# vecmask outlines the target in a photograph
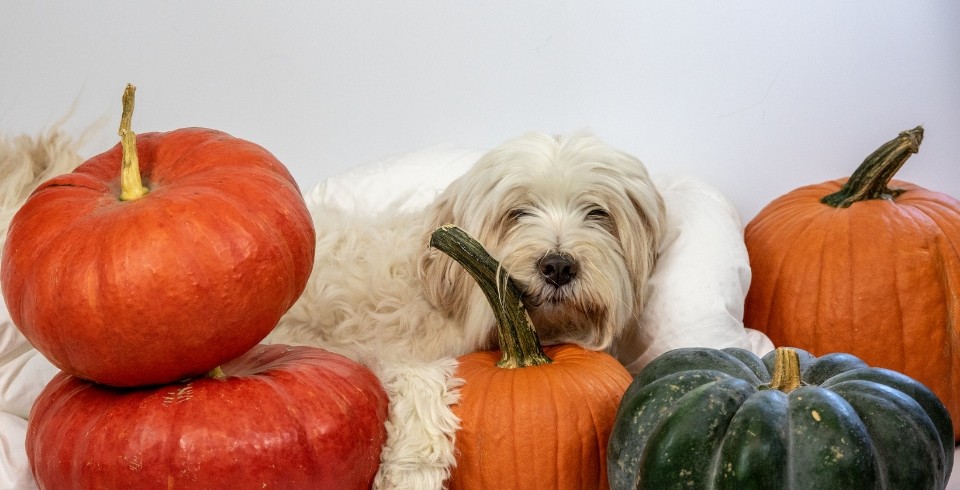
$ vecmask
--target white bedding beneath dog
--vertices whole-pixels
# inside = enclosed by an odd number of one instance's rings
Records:
[[[741,322],[743,301],[750,279],[747,255],[742,239],[742,222],[733,204],[714,188],[695,178],[658,174],[653,167],[652,172],[666,203],[668,232],[657,268],[651,280],[652,293],[643,317],[643,329],[634,336],[621,340],[621,360],[633,373],[664,351],[680,346],[743,347],[762,355],[773,347],[764,334],[744,328]],[[343,207],[379,211],[393,205],[412,210],[423,206],[440,190],[476,160],[482,151],[441,145],[372,163],[341,176],[329,179],[306,192],[307,202],[333,202]],[[27,418],[31,404],[44,385],[57,370],[30,346],[11,323],[6,309],[0,306],[0,490],[36,488],[28,468],[23,446]]]

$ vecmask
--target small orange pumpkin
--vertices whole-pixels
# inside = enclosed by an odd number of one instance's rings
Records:
[[[556,489],[607,488],[606,459],[607,445],[621,397],[632,379],[624,367],[610,355],[573,345],[550,346],[542,349],[522,303],[519,289],[482,246],[457,227],[448,226],[437,229],[430,243],[460,262],[477,280],[497,315],[499,340],[502,351],[477,352],[460,357],[456,376],[464,380],[460,401],[452,409],[462,422],[456,437],[457,464],[448,483],[450,489],[496,488],[501,489],[551,488]]]
[[[771,202],[746,226],[745,235],[753,276],[745,306],[744,324],[767,333],[776,345],[799,346],[818,356],[834,352],[849,352],[871,365],[900,371],[928,386],[944,402],[954,419],[960,419],[960,200],[901,181],[891,181],[892,177],[919,147],[924,131],[919,127],[902,133],[867,157],[851,177],[799,188]],[[953,431],[960,439],[960,423]]]

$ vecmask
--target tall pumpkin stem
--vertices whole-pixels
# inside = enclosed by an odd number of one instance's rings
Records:
[[[120,125],[118,133],[121,139],[122,155],[120,182],[121,187],[120,200],[127,201],[139,199],[148,193],[148,189],[143,186],[139,168],[139,162],[136,144],[136,135],[132,130],[132,116],[134,108],[135,86],[128,83],[122,97],[122,112]]]
[[[775,352],[775,359],[774,370],[769,388],[779,390],[785,393],[789,393],[795,389],[801,386],[800,366],[798,353],[794,349],[787,347],[778,347]]]
[[[464,267],[477,282],[486,297],[496,316],[498,325],[498,337],[503,356],[496,366],[503,368],[514,368],[539,365],[552,362],[543,351],[532,323],[522,302],[522,294],[519,288],[497,261],[474,239],[463,230],[453,225],[445,225],[434,231],[429,244],[445,253]]]
[[[890,189],[888,185],[892,178],[912,154],[917,153],[923,138],[923,129],[921,125],[913,129],[901,132],[896,138],[887,142],[867,157],[855,171],[839,191],[822,198],[821,202],[836,208],[845,208],[859,201],[875,199],[890,199],[902,193],[902,189]]]

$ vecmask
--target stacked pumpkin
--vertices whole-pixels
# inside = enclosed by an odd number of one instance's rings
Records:
[[[40,488],[368,488],[379,465],[379,454],[385,438],[386,394],[371,371],[347,359],[316,348],[258,345],[302,292],[312,268],[315,238],[311,219],[299,190],[286,168],[262,147],[218,131],[196,128],[137,135],[131,130],[134,90],[130,85],[124,93],[119,145],[37,188],[13,218],[0,265],[4,298],[14,323],[39,351],[62,370],[39,395],[31,413],[26,444],[32,470]]]

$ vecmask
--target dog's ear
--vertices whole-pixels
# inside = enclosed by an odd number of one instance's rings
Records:
[[[455,223],[452,198],[443,194],[425,210],[425,244],[418,261],[418,275],[426,298],[435,308],[453,319],[462,316],[468,304],[470,279],[462,266],[443,253],[429,246],[430,234],[441,226]]]
[[[627,226],[619,227],[621,246],[623,247],[627,265],[635,282],[634,287],[638,307],[642,307],[648,295],[647,283],[654,269],[666,228],[665,204],[662,197],[648,177],[646,177],[627,190],[629,203],[633,208],[632,212],[626,214]]]

